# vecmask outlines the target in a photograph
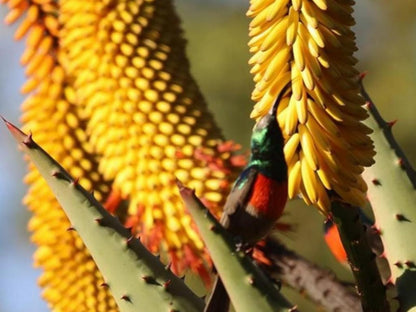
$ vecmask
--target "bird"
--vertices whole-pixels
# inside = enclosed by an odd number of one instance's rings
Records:
[[[251,138],[251,155],[248,163],[236,180],[226,200],[220,222],[223,227],[236,238],[236,244],[247,248],[253,246],[273,229],[277,220],[282,214],[288,198],[288,181],[287,166],[283,152],[284,140],[277,118],[277,108],[289,85],[286,85],[280,92],[274,104],[266,115],[259,119],[254,127]],[[213,289],[206,305],[205,312],[217,312],[228,311],[230,301],[220,277],[217,276]]]

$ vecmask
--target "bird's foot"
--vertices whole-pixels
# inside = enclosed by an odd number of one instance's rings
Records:
[[[251,254],[253,250],[253,245],[248,243],[244,241],[239,237],[236,237],[235,239],[235,243],[236,251],[239,252],[243,252],[246,254]]]

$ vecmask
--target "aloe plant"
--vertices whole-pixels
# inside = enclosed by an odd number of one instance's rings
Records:
[[[59,1],[6,1],[11,9],[5,20],[9,24],[28,12],[16,33],[16,40],[28,33],[27,50],[21,59],[29,78],[21,90],[31,95],[24,105],[23,123],[42,138],[42,146],[58,155],[59,161],[82,180],[78,183],[55,162],[28,136],[6,123],[56,193],[71,221],[68,229],[80,234],[105,278],[102,286],[112,293],[121,310],[129,311],[142,309],[158,311],[201,311],[205,304],[141,244],[136,235],[141,232],[152,251],[163,250],[172,258],[174,272],[183,272],[188,265],[208,282],[210,255],[238,311],[282,311],[295,309],[247,256],[239,253],[225,231],[203,206],[202,202],[218,214],[236,174],[244,163],[235,152],[237,145],[225,141],[210,113],[190,72],[179,21],[171,1]],[[367,193],[376,217],[376,225],[384,244],[383,256],[389,263],[392,275],[386,287],[396,289],[401,311],[415,311],[416,303],[416,213],[415,172],[393,138],[389,124],[381,118],[367,94],[358,84],[353,53],[356,49],[352,15],[353,1],[329,0],[252,0],[248,14],[251,18],[249,47],[254,54],[250,61],[255,87],[251,98],[256,102],[251,117],[258,119],[268,111],[283,86],[289,86],[279,104],[277,115],[286,141],[284,151],[288,168],[288,192],[291,199],[301,193],[303,199],[337,224],[354,275],[364,311],[389,311],[395,304],[386,300],[385,292],[355,207],[365,204]],[[325,278],[325,274],[311,274],[307,266],[299,266],[299,258],[291,258],[266,242],[264,252],[265,268],[302,292],[300,273],[291,271],[303,267],[303,277]],[[46,192],[33,168],[26,179],[31,185],[27,202],[36,215],[30,226],[42,234],[42,225],[57,216],[43,212],[60,211],[56,204],[51,211],[38,204]],[[60,300],[68,300],[68,294],[81,288],[63,289],[51,278],[60,270],[55,267],[43,276],[42,282],[47,290],[47,300],[58,290]],[[185,213],[174,182],[175,174],[202,196],[201,203],[189,189],[180,185],[181,194],[195,221],[198,231]],[[348,310],[350,301],[357,308],[356,296],[345,296],[343,304],[325,304],[328,309]],[[122,226],[107,210],[120,216],[124,224],[134,226],[134,235]],[[98,201],[82,188],[80,184],[98,188]],[[89,273],[94,282],[102,278],[95,266]],[[328,288],[319,288],[316,298],[327,297]],[[53,247],[52,254],[60,250],[43,236],[40,241]],[[56,301],[51,300],[53,309],[66,311]],[[349,293],[338,282],[337,293]],[[58,133],[57,139],[47,137],[52,130]],[[78,247],[70,243],[70,251],[79,252]],[[368,120],[363,98],[367,100]],[[333,300],[342,300],[342,295],[336,295]],[[46,260],[41,265],[49,271]]]
[[[89,249],[106,280],[102,286],[110,289],[121,311],[137,311],[143,309],[154,311],[202,311],[204,304],[203,300],[197,296],[185,285],[183,280],[175,275],[141,244],[139,239],[135,238],[117,219],[106,211],[94,197],[84,189],[52,158],[40,147],[34,141],[31,134],[26,135],[13,125],[5,120],[6,125],[22,150],[26,153],[45,179],[64,209],[72,224],[68,230],[73,230],[77,231]]]

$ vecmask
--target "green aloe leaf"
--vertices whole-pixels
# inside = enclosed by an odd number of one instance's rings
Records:
[[[130,231],[124,227],[116,218],[111,215],[97,202],[93,196],[84,189],[51,157],[33,141],[31,134],[27,135],[5,120],[6,125],[18,143],[20,148],[26,153],[45,179],[60,203],[72,224],[74,230],[78,232],[96,262],[107,282],[102,287],[109,287],[121,311],[190,311],[202,311],[204,307],[204,301],[197,296],[184,284],[183,280],[177,277],[140,243],[139,239],[130,236]]]
[[[264,274],[244,252],[236,250],[235,242],[231,236],[210,213],[197,197],[192,190],[184,186],[178,181],[180,192],[187,208],[190,212],[209,251],[216,268],[230,297],[232,303],[236,311],[241,312],[245,312],[260,311],[264,312],[289,311],[294,311],[295,307],[286,300],[280,293],[275,285]]]
[[[381,234],[381,238],[384,246],[384,254],[390,264],[391,276],[391,284],[397,287],[397,298],[399,302],[401,311],[416,311],[416,179],[416,173],[392,134],[391,128],[394,123],[387,123],[381,116],[362,85],[361,92],[367,101],[367,108],[370,116],[365,123],[375,131],[371,135],[376,150],[375,163],[372,167],[365,169],[363,176],[368,186],[368,197],[374,212],[377,227]]]

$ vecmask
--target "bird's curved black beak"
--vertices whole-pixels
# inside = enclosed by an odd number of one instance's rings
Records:
[[[277,124],[277,120],[276,116],[278,105],[279,105],[281,100],[288,89],[291,83],[287,83],[282,89],[276,99],[276,100],[273,105],[270,109],[267,115],[266,115],[260,119],[257,123],[255,127],[255,130],[260,130],[275,124]]]

